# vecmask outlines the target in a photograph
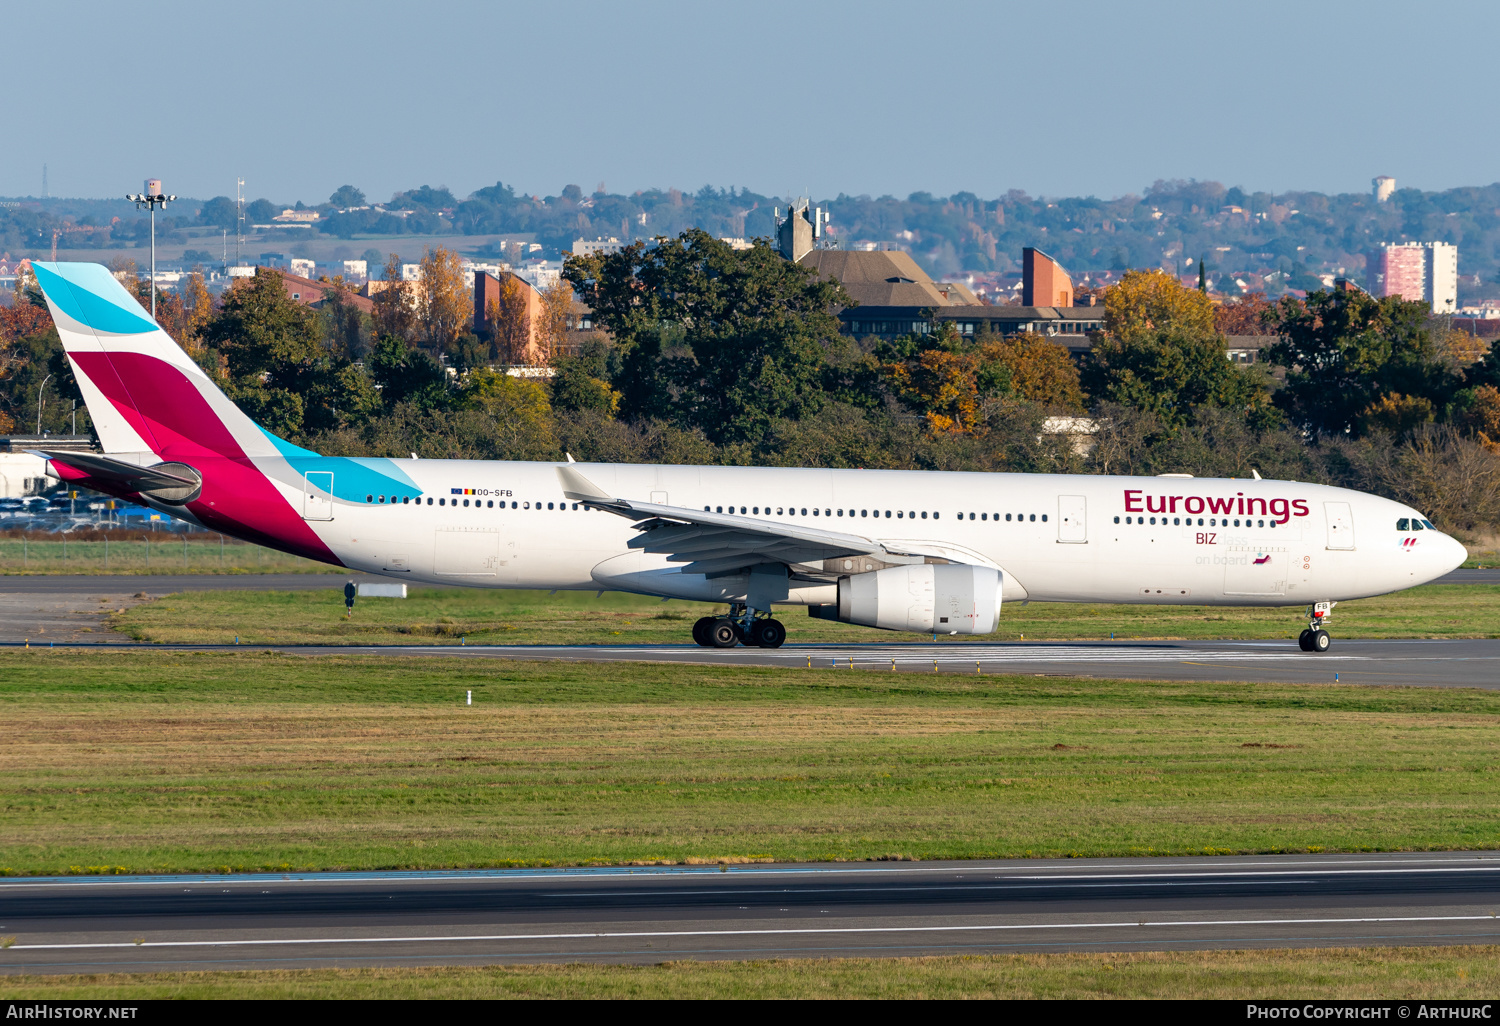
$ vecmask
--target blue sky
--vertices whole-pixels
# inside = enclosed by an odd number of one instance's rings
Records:
[[[7,125],[0,157],[0,195],[38,195],[45,162],[53,195],[104,196],[134,190],[151,174],[182,196],[231,195],[239,175],[251,197],[318,202],[347,182],[377,199],[420,184],[447,185],[460,196],[501,179],[527,193],[554,194],[568,183],[626,192],[652,187],[745,186],[765,194],[1004,193],[1119,196],[1162,178],[1212,179],[1257,190],[1365,191],[1376,173],[1428,190],[1500,180],[1500,136],[1493,123],[1500,78],[1488,56],[1500,31],[1500,4],[1475,2],[1045,3],[920,4],[875,2],[635,3],[324,2],[229,4],[160,2],[130,7],[89,1],[5,5]]]

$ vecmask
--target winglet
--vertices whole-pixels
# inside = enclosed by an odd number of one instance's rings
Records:
[[[572,457],[570,453],[565,452],[565,455],[569,464],[573,464],[577,461]]]
[[[568,466],[558,466],[556,470],[564,491],[564,495],[569,499],[578,501],[605,504],[614,504],[617,500],[603,492],[579,472]]]

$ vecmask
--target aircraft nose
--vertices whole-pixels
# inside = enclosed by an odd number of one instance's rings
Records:
[[[1439,548],[1439,561],[1444,573],[1454,570],[1467,560],[1468,552],[1465,546],[1456,539],[1445,534],[1441,536],[1443,544]]]

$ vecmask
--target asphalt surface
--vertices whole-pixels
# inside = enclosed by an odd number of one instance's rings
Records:
[[[1013,673],[1129,679],[1202,680],[1301,683],[1326,682],[1500,688],[1500,640],[1350,640],[1338,638],[1335,620],[1333,649],[1321,655],[1303,653],[1287,641],[1225,641],[1000,643],[969,642],[791,645],[775,651],[752,648],[713,650],[690,645],[586,646],[283,646],[280,650],[308,655],[341,654],[603,661],[643,661],[770,666],[792,669],[867,669],[974,674]],[[342,587],[345,575],[270,574],[259,575],[22,576],[0,578],[0,645],[133,645],[131,638],[108,631],[102,622],[108,613],[154,596],[193,590],[314,590]],[[1500,570],[1463,570],[1447,575],[1437,583],[1500,584]],[[183,646],[197,650],[213,650],[216,646]]]
[[[1112,679],[1377,684],[1500,689],[1500,639],[1337,641],[1328,654],[1303,654],[1293,641],[1224,642],[1220,641],[1143,642],[972,643],[836,645],[788,645],[775,651],[756,648],[706,649],[693,645],[584,646],[300,646],[275,649],[289,654],[403,656],[589,661],[675,662],[708,665],[772,666],[793,670],[835,672],[856,669],[914,673],[941,673],[971,675],[1022,674]]]
[[[644,963],[673,959],[869,956],[1035,951],[1103,951],[1497,943],[1500,934],[1500,853],[1445,853],[1132,860],[1019,860],[999,862],[785,865],[462,872],[0,880],[0,929],[16,941],[0,951],[0,974],[578,961]]]

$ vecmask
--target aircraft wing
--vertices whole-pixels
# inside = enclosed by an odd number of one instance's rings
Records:
[[[856,556],[871,557],[883,563],[921,562],[924,554],[890,549],[876,538],[731,514],[724,514],[608,496],[571,467],[561,466],[556,468],[567,498],[639,522],[640,533],[628,543],[633,548],[667,556],[669,561],[685,563],[684,572],[712,574],[764,563],[779,563],[822,570],[824,561]]]

